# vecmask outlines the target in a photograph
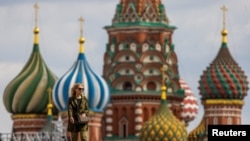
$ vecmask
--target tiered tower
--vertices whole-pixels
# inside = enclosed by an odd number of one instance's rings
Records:
[[[34,40],[33,50],[30,57],[28,61],[19,74],[9,83],[5,89],[3,97],[3,101],[6,108],[8,112],[12,113],[13,127],[13,133],[29,132],[33,132],[35,133],[41,130],[44,126],[47,119],[47,106],[49,99],[49,89],[53,87],[54,84],[57,79],[57,77],[47,66],[42,57],[40,53],[39,46],[39,39],[38,35],[39,33],[39,29],[37,26],[37,15],[38,5],[36,4],[34,5],[36,12],[35,17]],[[57,119],[58,110],[54,107],[51,112],[54,117],[53,119]]]
[[[143,123],[147,121],[152,115],[154,115],[160,104],[161,78],[161,71],[160,69],[164,64],[167,68],[167,72],[165,84],[167,85],[168,99],[168,105],[176,117],[183,122],[189,122],[193,117],[187,119],[187,114],[182,114],[184,106],[185,91],[180,84],[180,78],[178,68],[178,61],[177,56],[174,50],[174,46],[172,42],[172,36],[176,27],[170,25],[167,17],[165,13],[165,8],[161,1],[162,0],[121,0],[116,9],[116,12],[112,21],[112,25],[104,27],[106,28],[108,35],[108,42],[106,46],[106,51],[104,55],[104,59],[103,76],[111,89],[111,100],[105,112],[105,122],[103,127],[105,140],[124,140],[128,139],[133,140],[138,140],[139,133],[142,127]],[[193,115],[197,115],[197,105],[195,105],[196,113]]]
[[[244,72],[237,63],[232,56],[227,45],[227,31],[225,27],[225,12],[227,9],[224,5],[221,9],[223,10],[223,28],[221,33],[222,35],[222,43],[219,52],[215,58],[206,69],[201,76],[199,83],[199,89],[203,106],[204,106],[204,115],[199,125],[190,133],[188,137],[189,141],[206,141],[207,137],[208,125],[237,125],[241,124],[241,117],[242,107],[244,103],[244,98],[247,94],[248,89],[248,83],[247,77]]]

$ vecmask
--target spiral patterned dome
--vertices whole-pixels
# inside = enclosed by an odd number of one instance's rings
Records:
[[[188,85],[183,79],[179,79],[180,84],[181,88],[185,90],[185,97],[182,103],[183,105],[181,114],[181,118],[186,122],[189,122],[195,119],[198,113],[199,108],[198,107],[198,103],[197,99],[194,94],[190,87]]]
[[[35,35],[34,40],[33,50],[30,57],[28,61],[19,74],[9,83],[5,89],[3,97],[4,106],[5,106],[8,112],[15,114],[25,114],[27,113],[44,114],[47,112],[47,106],[49,98],[49,89],[53,88],[54,84],[58,77],[48,68],[41,55],[39,49],[38,38],[39,28],[36,27],[34,30]],[[56,109],[53,110],[56,112]]]
[[[60,78],[59,78],[54,87],[53,92],[53,99],[56,107],[62,112],[67,110],[68,99],[70,95],[70,90],[72,86],[76,83],[83,83],[85,86],[85,90],[84,90],[89,102],[89,107],[91,111],[98,112],[103,112],[104,109],[108,103],[110,98],[110,95],[108,86],[102,77],[97,75],[90,67],[84,54],[83,49],[84,38],[82,36],[79,41],[80,45],[80,51],[78,57],[76,61],[67,73],[66,73]]]
[[[220,49],[216,57],[203,73],[199,82],[199,89],[203,100],[206,99],[243,99],[247,94],[248,89],[248,84],[247,77],[244,73],[244,72],[231,55],[229,50],[227,46],[226,39],[227,31],[224,29],[222,32],[223,41]]]
[[[169,141],[167,140],[174,141],[187,141],[187,131],[184,124],[180,120],[176,118],[172,112],[168,107],[167,105],[166,94],[166,88],[164,85],[162,88],[161,100],[161,104],[158,110],[155,115],[152,116],[149,120],[144,123],[142,128],[140,132],[140,141]]]

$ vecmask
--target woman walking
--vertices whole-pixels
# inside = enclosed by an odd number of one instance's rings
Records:
[[[88,105],[88,101],[85,95],[84,94],[84,85],[80,83],[76,83],[71,89],[71,95],[69,99],[68,106],[68,118],[69,116],[68,125],[68,132],[71,132],[71,137],[72,141],[78,141],[78,133],[80,133],[80,136],[81,140],[79,141],[87,141],[88,127],[88,123],[82,124],[79,123],[78,118],[78,114],[80,114],[80,116],[84,117],[88,116],[89,109]]]

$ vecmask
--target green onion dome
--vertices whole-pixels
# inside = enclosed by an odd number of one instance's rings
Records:
[[[168,107],[166,97],[166,86],[162,86],[161,103],[159,108],[155,115],[152,116],[149,120],[144,123],[140,132],[140,141],[187,141],[187,131],[185,125],[180,120],[176,118],[172,112]]]
[[[248,82],[247,77],[244,73],[244,72],[238,64],[231,55],[227,45],[227,40],[226,38],[227,32],[224,28],[224,30],[222,30],[222,44],[220,49],[216,57],[203,73],[199,82],[199,89],[203,100],[208,99],[242,99],[247,95],[248,87]]]
[[[33,50],[30,57],[29,57],[28,61],[21,71],[7,86],[4,91],[3,98],[4,105],[8,112],[15,114],[26,114],[30,113],[41,114],[47,114],[47,106],[49,98],[49,88],[53,88],[54,84],[58,77],[48,68],[41,55],[39,50],[38,37],[39,29],[36,27],[34,30],[34,41]],[[53,109],[55,113],[57,109]]]

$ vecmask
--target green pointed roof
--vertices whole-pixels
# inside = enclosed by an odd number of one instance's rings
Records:
[[[112,21],[112,27],[135,26],[153,26],[166,27],[174,29],[176,27],[169,25],[169,20],[166,14],[164,6],[160,0],[121,0],[119,4],[118,4],[116,8],[116,12]]]

